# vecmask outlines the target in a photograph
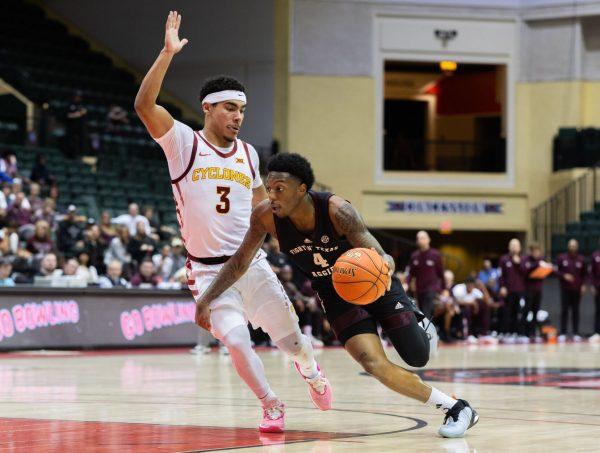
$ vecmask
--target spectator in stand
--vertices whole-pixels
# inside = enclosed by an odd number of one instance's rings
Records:
[[[182,239],[178,237],[174,237],[171,242],[172,251],[173,267],[175,272],[180,269],[185,267],[186,259],[184,245]]]
[[[0,229],[0,257],[6,256],[12,254],[11,252],[10,245],[10,234],[7,228],[3,227],[1,228]]]
[[[107,273],[99,278],[99,287],[104,289],[111,288],[128,288],[131,286],[127,280],[122,277],[122,272],[123,268],[121,262],[116,260],[112,260],[107,266]]]
[[[174,274],[173,278],[175,282],[179,283],[181,288],[184,289],[188,288],[187,271],[188,270],[184,267],[183,267],[178,270]]]
[[[17,165],[17,160],[16,156],[11,150],[6,151],[0,159],[0,181],[3,181],[11,183],[14,179],[19,177]]]
[[[600,343],[600,250],[597,250],[592,253],[589,272],[591,282],[592,290],[594,294],[595,304],[594,333],[588,340],[592,343]]]
[[[529,247],[529,253],[525,258],[525,268],[527,273],[526,286],[526,303],[525,316],[528,317],[530,311],[532,314],[531,322],[527,322],[526,334],[532,339],[537,342],[541,342],[541,338],[539,335],[539,331],[537,319],[538,312],[541,306],[543,279],[535,278],[531,278],[531,274],[542,266],[551,266],[545,261],[545,257],[542,254],[540,245],[536,243],[532,243]]]
[[[161,277],[162,281],[169,281],[176,269],[174,269],[174,263],[171,254],[171,247],[167,244],[162,247],[160,252],[152,256],[152,260],[159,276]]]
[[[24,205],[27,204],[25,195],[22,191],[17,193],[14,201],[8,208],[6,217],[8,225],[16,229],[20,237],[27,238],[33,233],[34,228],[32,224],[32,215],[31,210]]]
[[[85,235],[83,250],[88,256],[90,264],[101,273],[104,273],[105,269],[104,259],[105,257],[105,252],[107,247],[101,235],[101,231],[99,226],[95,224],[90,226]]]
[[[151,235],[151,228],[149,222],[147,218],[139,214],[139,208],[136,203],[132,203],[129,205],[128,214],[123,214],[113,219],[112,218],[112,223],[127,226],[132,237],[137,234],[137,224],[141,221],[144,225],[145,231],[148,236]]]
[[[11,190],[12,185],[8,183],[1,183],[0,181],[1,187],[1,191],[3,195],[3,199],[4,199],[7,205],[11,202],[10,198]]]
[[[69,205],[66,217],[58,224],[57,241],[57,248],[68,258],[76,256],[77,252],[83,248],[84,242],[83,228],[77,219],[77,209],[75,205]]]
[[[132,266],[132,260],[131,255],[128,251],[130,240],[129,230],[124,224],[116,227],[117,236],[111,241],[105,254],[104,261],[105,265],[106,265],[115,260],[120,262],[123,267],[123,273],[127,276],[131,276],[133,271]]]
[[[107,132],[114,134],[119,134],[124,126],[128,125],[130,123],[129,119],[127,115],[127,111],[120,106],[115,104],[111,104],[108,110],[107,117]]]
[[[6,217],[8,205],[8,201],[4,192],[4,190],[0,190],[0,227],[2,227],[6,225]]]
[[[57,257],[54,253],[48,253],[41,259],[39,271],[34,275],[38,276],[42,276],[46,277],[54,275],[56,273],[58,264]]]
[[[13,204],[15,200],[20,192],[24,193],[23,189],[23,185],[21,179],[15,178],[10,186],[10,191],[7,198],[9,204]],[[25,197],[22,203],[24,208],[31,209],[31,206],[26,196]]]
[[[101,219],[99,227],[101,231],[101,236],[105,244],[110,244],[113,238],[117,236],[116,227],[111,223],[111,219],[109,211],[103,211],[101,215]]]
[[[517,341],[516,336],[524,336],[525,332],[526,314],[521,307],[521,301],[525,296],[525,284],[526,272],[523,258],[521,255],[521,244],[518,239],[514,238],[510,240],[508,248],[509,253],[500,258],[499,265],[501,273],[500,280],[500,289],[499,296],[504,299],[503,315],[503,330],[505,334],[513,334],[507,337],[503,341],[510,343]]]
[[[7,151],[3,153],[2,157],[0,157],[0,182],[5,183],[12,183],[13,179],[8,173],[8,165],[9,167],[8,159],[10,155],[10,151]]]
[[[69,258],[71,259],[66,260],[63,265],[62,272],[59,274],[63,276],[74,277],[78,277],[77,275],[77,271],[79,267],[79,263],[77,259],[73,258]]]
[[[279,277],[283,287],[290,300],[294,304],[299,320],[299,324],[303,333],[310,339],[314,347],[323,347],[323,343],[320,338],[322,335],[322,329],[324,317],[323,313],[320,309],[314,296],[310,297],[304,295],[293,282],[293,271],[291,266],[286,265],[281,268]]]
[[[137,225],[137,234],[130,240],[128,247],[128,251],[131,255],[132,259],[136,266],[139,266],[144,259],[151,259],[153,253],[155,249],[155,241],[145,232],[147,231],[144,222],[140,221]]]
[[[30,252],[35,258],[40,259],[45,255],[50,252],[54,253],[56,250],[54,243],[51,238],[51,231],[47,222],[43,220],[38,220],[35,225],[34,235],[27,240],[26,246],[26,250]]]
[[[146,259],[141,262],[139,268],[139,272],[131,278],[131,284],[133,287],[146,288],[154,288],[161,282],[160,277],[156,274],[154,265],[151,259]]]
[[[90,264],[90,257],[87,252],[80,252],[78,259],[78,266],[76,271],[76,275],[86,282],[88,286],[91,285],[97,285],[99,280],[97,268],[93,265]]]
[[[40,261],[33,258],[31,254],[28,251],[21,247],[16,247],[16,253],[11,258],[13,269],[12,277],[16,284],[29,284],[33,283],[34,276],[38,273],[40,266]]]
[[[483,264],[483,269],[480,270],[476,278],[483,283],[488,289],[492,289],[496,294],[499,289],[499,283],[500,271],[496,268],[494,268],[490,259],[484,259]]]
[[[29,196],[27,197],[29,201],[31,211],[34,213],[43,207],[44,200],[40,196],[41,190],[40,185],[36,183],[31,183],[29,187]]]
[[[56,220],[55,203],[52,198],[48,198],[43,201],[43,207],[37,210],[34,214],[33,221],[36,222],[42,220],[48,224],[51,231],[55,230],[56,224]]]
[[[52,186],[51,186],[48,194],[47,199],[52,199],[54,203],[55,208],[58,202],[59,194],[58,186],[54,185]]]
[[[79,91],[74,94],[66,116],[66,131],[67,145],[65,150],[66,157],[73,158],[82,154],[85,148],[85,126],[87,110],[82,104],[83,103],[81,92]]]
[[[30,181],[38,183],[44,186],[51,186],[54,184],[55,180],[54,176],[51,174],[46,165],[46,160],[45,155],[41,154],[36,154],[35,162],[32,168],[30,176]]]
[[[567,247],[567,253],[560,254],[556,260],[555,270],[560,279],[561,289],[561,317],[560,334],[558,338],[558,342],[566,342],[567,328],[569,313],[570,310],[572,319],[573,341],[580,342],[582,339],[579,333],[579,318],[581,297],[585,290],[584,282],[586,278],[587,270],[586,262],[584,256],[578,253],[579,242],[574,239],[569,239]]]
[[[20,241],[18,234],[10,228],[2,227],[4,228],[0,228],[0,256],[6,256],[17,255],[18,249],[19,249]]]
[[[150,229],[151,233],[149,234],[157,243],[160,239],[160,225],[156,217],[154,212],[154,208],[150,206],[145,206],[143,210],[143,215],[148,221],[149,226],[150,224]]]
[[[409,264],[408,275],[408,285],[414,289],[419,307],[428,319],[432,319],[434,310],[434,301],[438,293],[441,291],[444,277],[444,272],[441,255],[439,251],[430,247],[430,237],[426,231],[419,231],[416,236],[416,241],[418,248],[411,256]]]
[[[12,266],[11,262],[6,259],[0,260],[0,287],[15,287],[15,281],[11,278],[12,270]]]

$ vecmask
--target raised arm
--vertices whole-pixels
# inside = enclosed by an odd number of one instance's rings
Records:
[[[199,299],[196,306],[196,323],[201,327],[210,330],[210,312],[209,307],[212,302],[244,275],[256,254],[263,243],[267,234],[272,232],[265,224],[264,219],[270,214],[269,202],[265,201],[257,206],[252,213],[250,221],[250,226],[244,238],[242,243],[234,255],[226,262],[208,288],[202,294]]]
[[[393,258],[385,252],[377,240],[368,230],[362,218],[356,209],[350,203],[343,199],[334,195],[330,198],[329,211],[330,217],[339,235],[346,236],[351,245],[356,248],[371,248],[381,255],[388,266],[390,276],[392,276],[395,270],[395,263]]]
[[[173,127],[174,121],[172,117],[166,109],[156,103],[166,72],[174,55],[179,52],[188,41],[187,39],[180,40],[178,34],[179,29],[181,22],[181,16],[175,11],[171,11],[168,16],[166,23],[165,36],[165,45],[158,57],[144,78],[136,97],[135,102],[135,109],[138,115],[152,137],[157,138],[161,137]]]

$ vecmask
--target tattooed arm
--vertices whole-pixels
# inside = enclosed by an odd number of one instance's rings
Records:
[[[265,200],[256,206],[252,213],[250,221],[250,226],[239,248],[233,256],[226,262],[210,285],[199,298],[196,307],[196,323],[201,327],[210,330],[210,311],[209,307],[212,302],[244,275],[259,249],[263,243],[267,233],[275,234],[273,221],[269,201]]]
[[[373,249],[380,254],[388,266],[390,277],[395,272],[395,263],[393,258],[385,252],[375,237],[367,229],[362,218],[356,209],[347,201],[335,195],[330,198],[329,207],[329,214],[333,224],[338,234],[342,236],[346,236],[351,245],[356,248],[368,248]]]

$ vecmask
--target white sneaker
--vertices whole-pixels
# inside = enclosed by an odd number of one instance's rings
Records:
[[[526,336],[520,336],[517,338],[517,342],[520,344],[529,344],[529,338]]]
[[[599,333],[595,333],[595,334],[590,337],[589,337],[588,341],[591,343],[600,343],[600,335]]]
[[[582,342],[582,337],[579,335],[574,335],[573,338],[573,342],[579,343]]]
[[[198,355],[202,355],[207,354],[211,352],[211,348],[210,347],[198,344],[193,348],[188,351],[192,354]]]
[[[499,341],[498,340],[496,337],[490,335],[486,335],[486,336],[479,337],[479,342],[480,344],[493,345],[497,345]]]
[[[557,339],[558,343],[565,343],[567,339],[566,336],[567,335],[559,335]]]
[[[505,344],[515,344],[516,342],[516,337],[514,337],[510,335],[505,335],[502,341]]]
[[[534,343],[539,344],[545,343],[544,342],[544,341],[542,337],[540,336],[536,336],[534,340]]]
[[[459,399],[451,409],[446,414],[443,425],[439,428],[438,432],[442,437],[453,438],[463,437],[467,429],[475,425],[478,421],[479,417],[476,411],[472,409],[467,401]]]
[[[470,344],[476,344],[478,343],[478,339],[474,336],[473,335],[469,335],[467,338],[467,343]]]

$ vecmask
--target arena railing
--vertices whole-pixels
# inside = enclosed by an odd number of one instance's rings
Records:
[[[531,234],[533,241],[539,243],[547,256],[554,255],[552,240],[553,235],[567,233],[567,226],[571,223],[580,222],[582,213],[595,211],[597,204],[600,200],[598,174],[600,162],[590,167],[580,176],[556,192],[547,200],[531,210]]]

